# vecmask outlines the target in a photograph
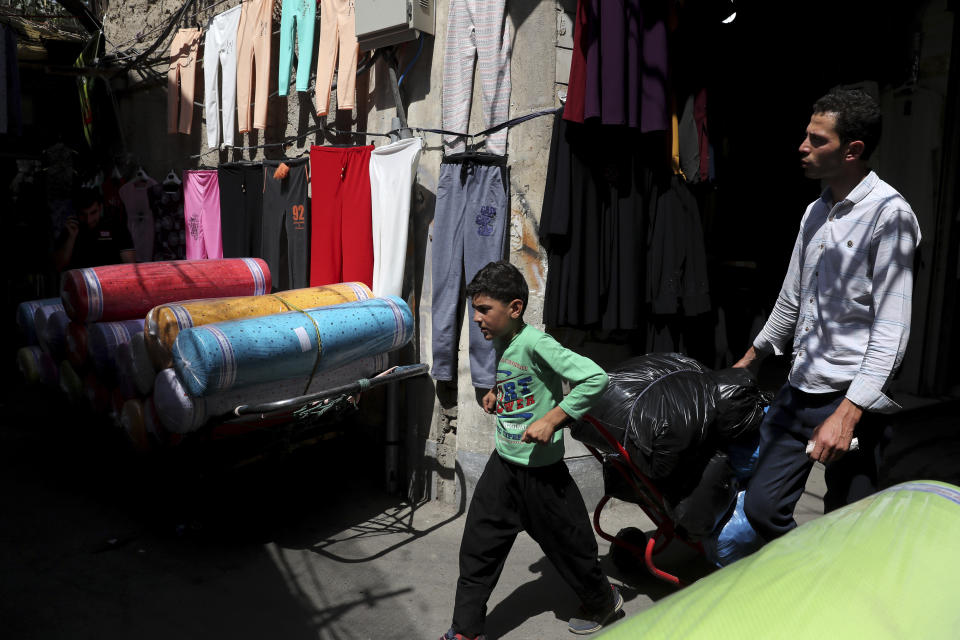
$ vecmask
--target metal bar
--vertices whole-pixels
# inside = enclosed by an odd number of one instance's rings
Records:
[[[265,414],[294,409],[312,402],[322,400],[344,394],[355,393],[392,382],[425,374],[429,367],[424,364],[398,366],[388,373],[369,379],[364,379],[319,392],[278,401],[253,405],[241,405],[235,408],[233,412],[236,416],[246,415]]]

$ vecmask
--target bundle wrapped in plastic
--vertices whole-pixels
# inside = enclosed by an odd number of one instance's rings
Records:
[[[757,428],[763,416],[763,408],[770,402],[746,370],[712,372],[691,357],[675,353],[653,353],[629,360],[610,372],[608,388],[591,409],[590,415],[624,446],[639,469],[651,479],[668,478],[686,459],[701,453],[700,448],[710,441],[734,438]],[[609,452],[616,450],[587,420],[571,427],[573,437]]]
[[[43,306],[36,309],[35,317],[35,327],[39,344],[43,350],[50,354],[56,360],[62,360],[65,354],[67,326],[71,321],[63,309],[59,309],[53,306]]]
[[[744,491],[740,491],[737,495],[735,507],[731,515],[715,535],[703,539],[703,546],[707,559],[719,567],[724,567],[754,552],[763,545],[763,541],[747,520],[744,510]]]
[[[172,433],[185,434],[198,430],[211,419],[230,412],[239,405],[267,403],[303,395],[307,377],[261,384],[202,397],[191,396],[172,369],[164,369],[157,373],[153,396],[157,412],[164,429]],[[338,368],[322,372],[311,378],[307,393],[314,393],[369,377],[385,369],[388,361],[386,353],[354,360]]]

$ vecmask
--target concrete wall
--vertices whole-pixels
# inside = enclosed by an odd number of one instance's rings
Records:
[[[312,92],[276,97],[278,35],[273,36],[268,129],[237,137],[236,146],[252,146],[301,135],[291,147],[221,151],[207,149],[202,109],[196,108],[191,135],[166,134],[166,82],[145,82],[135,73],[114,81],[127,148],[153,177],[163,176],[168,170],[217,165],[221,161],[300,156],[312,143],[384,143],[384,138],[350,138],[321,133],[301,134],[312,127],[335,125],[340,129],[387,132],[395,113],[386,60],[379,60],[370,73],[358,79],[356,110],[342,113],[318,119],[312,111]],[[481,411],[469,375],[466,330],[461,333],[458,384],[438,386],[426,377],[405,385],[405,470],[410,498],[430,497],[450,504],[464,505],[495,443],[492,419]],[[559,30],[563,47],[569,48],[572,0],[511,0],[508,4],[508,18],[513,36],[511,117],[558,106],[570,56],[564,48],[557,50]],[[544,193],[552,119],[544,116],[510,129],[508,145],[511,211],[509,253],[511,261],[523,270],[530,285],[530,302],[526,317],[533,326],[541,326],[546,268],[545,255],[538,241],[538,226]],[[408,262],[408,298],[419,320],[416,343],[404,357],[430,364],[431,356],[431,231],[441,153],[441,137],[427,133],[414,193],[411,250]],[[422,52],[401,87],[410,127],[438,128],[442,123],[440,95],[448,2],[438,1],[435,37],[426,36]],[[127,0],[110,6],[104,21],[108,52],[128,47],[131,39],[146,31],[140,50],[159,36],[148,32],[179,8],[181,0]],[[584,491],[589,506],[601,496],[599,470],[583,448],[568,438],[568,461]],[[237,4],[237,0],[228,0],[211,11],[202,11],[185,26],[205,25],[211,16]],[[479,84],[476,80],[470,131],[485,129],[479,110]],[[413,41],[397,52],[401,71],[417,52]],[[195,99],[202,103],[203,81],[199,74]],[[161,49],[169,50],[169,36]],[[165,76],[165,66],[155,68]]]

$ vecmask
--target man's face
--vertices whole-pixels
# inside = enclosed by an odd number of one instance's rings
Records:
[[[78,212],[78,218],[81,223],[86,225],[88,229],[95,229],[99,223],[101,215],[102,207],[99,202],[95,202],[88,207],[83,209]]]
[[[473,296],[472,305],[474,311],[472,320],[477,324],[486,341],[506,334],[510,331],[513,320],[519,319],[522,308],[522,303],[519,299],[508,304],[482,294]]]
[[[806,136],[799,148],[801,155],[801,165],[807,178],[816,179],[830,179],[840,174],[842,169],[844,156],[848,145],[841,142],[835,128],[836,118],[834,113],[817,113],[812,115],[806,130]]]

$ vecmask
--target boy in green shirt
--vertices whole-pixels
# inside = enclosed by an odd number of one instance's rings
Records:
[[[580,635],[597,631],[621,609],[624,601],[618,590],[610,585],[600,568],[597,545],[581,495],[565,464],[562,427],[586,413],[608,384],[605,372],[590,360],[562,347],[550,336],[525,324],[522,319],[528,298],[528,287],[521,273],[507,261],[491,262],[479,271],[467,288],[476,321],[485,339],[493,340],[498,357],[497,384],[483,399],[483,410],[496,415],[496,446],[476,486],[467,517],[460,550],[460,569],[452,627],[440,640],[482,640],[487,603],[517,534],[524,529],[536,541],[563,578],[582,601],[581,613],[569,621],[569,630]],[[564,399],[561,384],[565,378],[574,387]]]

